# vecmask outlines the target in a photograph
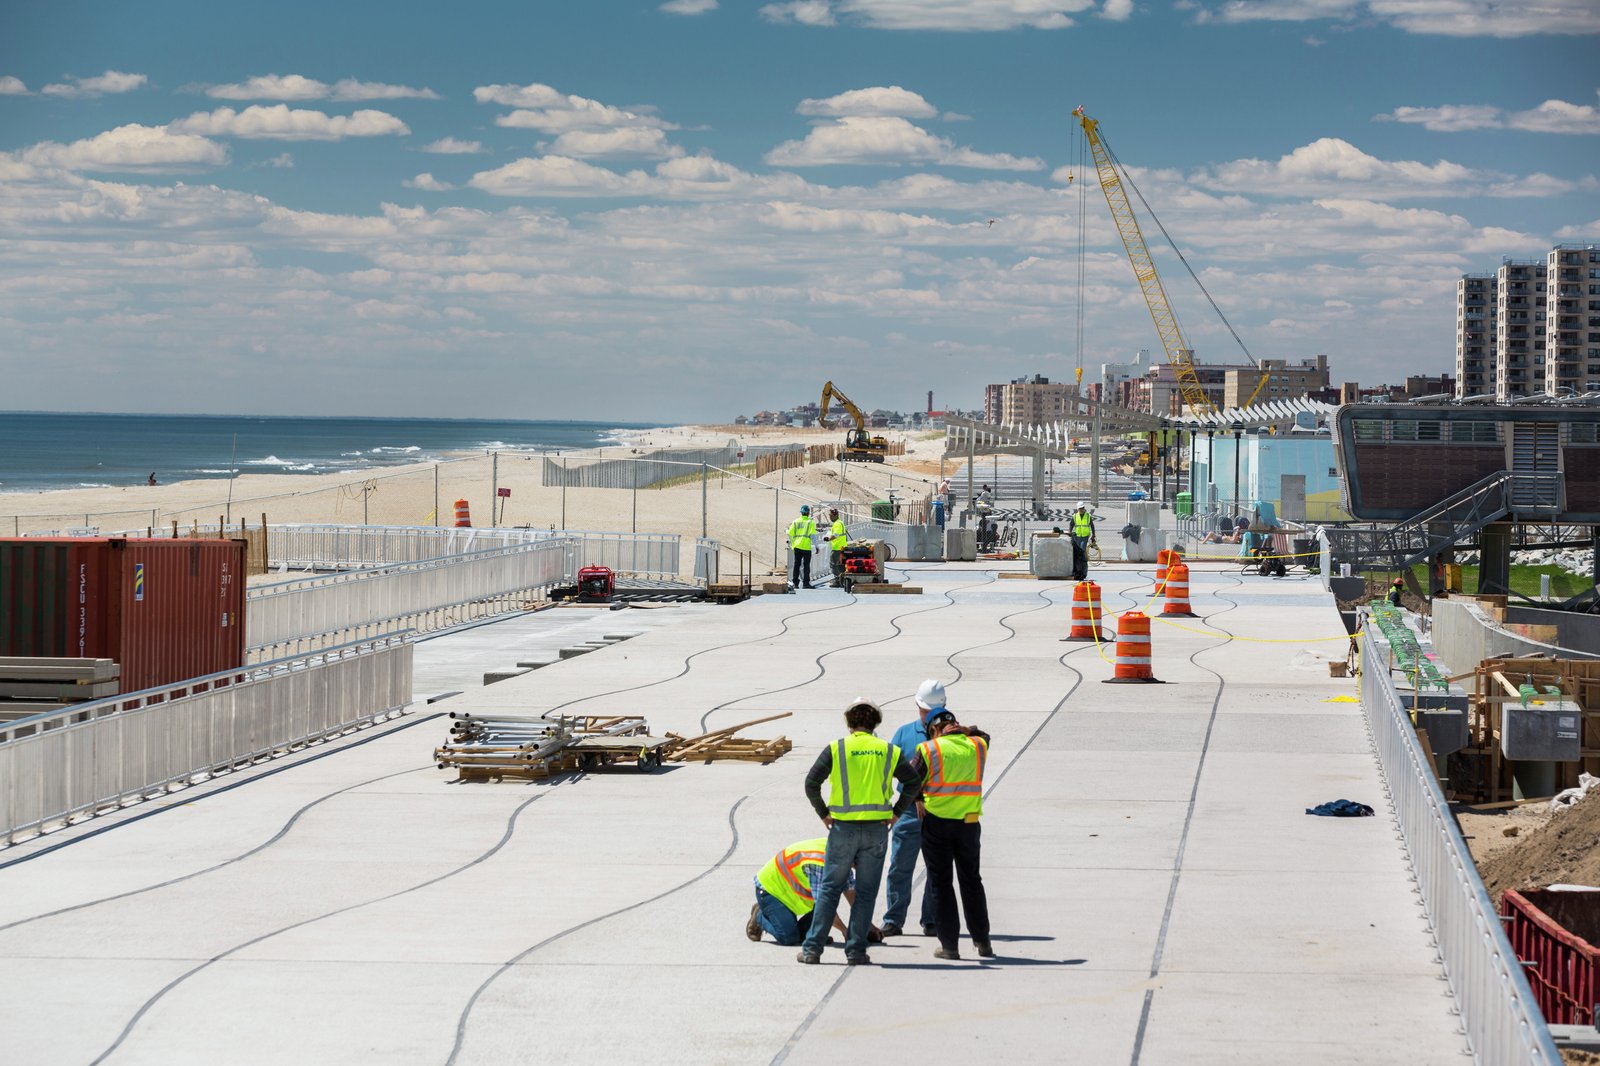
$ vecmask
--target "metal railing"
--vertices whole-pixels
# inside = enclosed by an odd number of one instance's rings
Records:
[[[578,565],[607,565],[620,572],[642,576],[671,578],[678,575],[680,537],[674,534],[508,528],[361,526],[318,524],[280,524],[269,526],[268,555],[272,565],[295,570],[353,570],[435,559],[495,548],[568,539],[580,542]]]
[[[1476,1062],[1495,1066],[1559,1066],[1561,1060],[1529,986],[1438,783],[1419,748],[1415,730],[1385,667],[1387,646],[1380,630],[1369,619],[1364,623],[1361,702],[1435,943]]]
[[[413,646],[406,634],[391,634],[377,640],[334,647],[311,656],[195,678],[181,684],[127,694],[13,722],[0,729],[0,846],[72,821],[106,813],[260,760],[398,715],[411,699]]]
[[[522,611],[532,595],[575,579],[577,543],[565,538],[497,548],[385,567],[290,580],[249,589],[246,607],[247,646],[252,659],[261,660],[399,628],[428,633],[500,614]]]

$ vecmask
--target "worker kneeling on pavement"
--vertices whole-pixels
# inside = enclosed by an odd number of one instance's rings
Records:
[[[923,815],[920,840],[936,905],[936,932],[941,945],[933,954],[940,959],[959,959],[960,916],[957,910],[955,887],[959,882],[961,907],[978,956],[993,957],[986,897],[980,871],[980,854],[983,777],[988,755],[989,736],[974,727],[962,727],[948,710],[930,716],[927,725],[930,739],[922,744],[912,762],[912,772],[922,783]]]
[[[815,913],[797,958],[801,963],[818,964],[841,897],[847,888],[852,867],[855,871],[855,893],[845,945],[846,961],[853,965],[871,963],[866,951],[871,931],[871,917],[882,877],[890,821],[912,808],[919,794],[919,779],[899,757],[899,749],[872,734],[882,720],[881,710],[869,699],[859,698],[844,712],[850,735],[825,747],[807,774],[803,787],[810,804],[828,828],[822,879],[815,896]],[[892,799],[896,779],[906,785],[898,800]],[[822,802],[821,787],[825,780],[831,790],[826,804]]]
[[[817,838],[789,845],[776,854],[757,874],[755,880],[756,899],[746,926],[747,938],[760,942],[765,931],[781,946],[797,946],[803,942],[814,916],[816,890],[822,880],[827,838]],[[854,910],[855,900],[853,872],[843,894]],[[869,941],[881,941],[881,933],[875,925],[869,928]],[[847,931],[844,922],[835,915],[832,926],[842,934]]]

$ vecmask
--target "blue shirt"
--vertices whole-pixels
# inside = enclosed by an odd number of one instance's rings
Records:
[[[925,722],[919,715],[918,719],[900,726],[893,735],[890,742],[900,749],[902,761],[907,764],[916,756],[918,747],[929,739]],[[905,791],[903,783],[900,791]]]

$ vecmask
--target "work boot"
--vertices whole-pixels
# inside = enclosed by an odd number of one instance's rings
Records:
[[[869,965],[873,963],[868,955],[864,954],[847,956],[846,961],[848,965]]]
[[[960,960],[960,955],[956,948],[946,948],[941,946],[933,953],[935,958],[950,960]]]
[[[881,929],[881,936],[886,939],[893,936],[899,936],[903,934],[903,930],[899,925],[892,923],[886,923]]]
[[[759,903],[753,904],[745,929],[747,937],[752,941],[760,941],[762,937],[762,929],[759,919]]]
[[[814,965],[820,963],[821,955],[816,952],[807,951],[803,949],[797,954],[797,961],[803,964]]]
[[[924,924],[922,927],[922,932],[925,937],[932,937],[936,936],[937,930],[935,925],[931,924]]]
[[[976,952],[979,957],[987,958],[991,958],[995,957],[995,953],[989,941],[985,940],[974,942]]]

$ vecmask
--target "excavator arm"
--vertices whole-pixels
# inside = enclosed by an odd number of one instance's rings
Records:
[[[867,427],[867,420],[864,414],[841,390],[837,389],[831,381],[825,383],[821,397],[820,405],[819,424],[825,420],[833,401],[837,401],[852,417],[858,430],[864,431]]]

